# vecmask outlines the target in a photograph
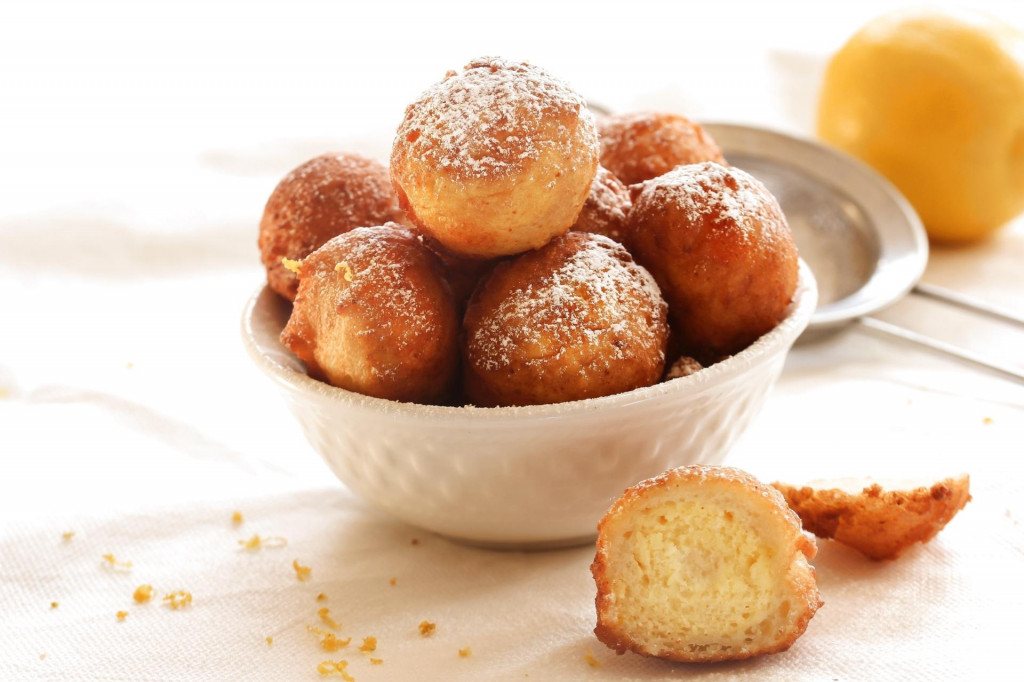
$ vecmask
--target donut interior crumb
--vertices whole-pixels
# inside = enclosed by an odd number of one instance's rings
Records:
[[[471,648],[467,646],[459,649],[458,652],[459,657],[464,658],[469,658],[472,654]]]
[[[285,257],[281,257],[281,262],[282,266],[288,270],[296,274],[299,274],[299,272],[301,261],[289,259]]]
[[[59,604],[57,601],[53,601],[52,603],[51,601],[50,607],[51,609],[55,609],[58,608]]]
[[[369,660],[371,664],[375,665],[379,665],[383,663],[383,660],[379,658],[370,658]]]
[[[424,620],[418,626],[420,634],[425,637],[432,635],[436,629],[436,624],[428,621]]]
[[[359,650],[365,652],[372,652],[376,650],[377,642],[377,638],[372,636],[364,637],[363,643],[360,645]]]
[[[317,602],[322,602],[327,601],[328,597],[325,593],[322,592],[317,594],[315,598]]]
[[[583,657],[585,662],[591,667],[597,668],[601,666],[601,663],[594,656],[590,650],[587,650]]]
[[[266,637],[266,642],[268,645],[272,645],[273,641],[273,637],[269,636]]]
[[[75,534],[75,531],[66,531],[62,533],[62,537],[63,541],[67,542],[71,540]]]
[[[133,594],[134,601],[138,603],[144,603],[149,601],[152,597],[153,587],[148,584],[143,584],[136,588]]]
[[[127,618],[128,614],[128,612],[121,610],[116,612],[116,616],[118,621],[123,621]]]
[[[392,577],[389,582],[391,586],[395,586],[397,583],[397,579],[396,577]]]
[[[235,510],[232,514],[231,519],[234,524],[237,525],[241,524],[244,520],[243,514],[239,510]]]

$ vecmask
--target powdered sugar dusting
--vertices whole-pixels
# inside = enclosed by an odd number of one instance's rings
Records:
[[[406,111],[405,117],[397,132],[396,146],[405,145],[411,158],[419,158],[436,167],[446,169],[455,177],[475,178],[516,173],[526,161],[538,159],[545,147],[556,147],[573,133],[565,127],[565,121],[576,121],[594,127],[593,119],[582,97],[565,83],[539,68],[526,63],[488,57],[476,60],[467,65],[461,75],[450,71],[445,79],[425,91]],[[593,154],[597,154],[597,139],[593,135]]]
[[[303,262],[300,295],[310,294],[325,299],[313,308],[320,319],[313,324],[321,330],[332,329],[339,314],[358,320],[355,336],[373,336],[399,355],[423,344],[423,339],[440,334],[442,319],[436,307],[436,292],[428,291],[421,278],[413,275],[416,269],[425,267],[423,260],[411,256],[410,251],[421,250],[427,259],[434,258],[419,242],[417,236],[394,223],[385,226],[357,228],[330,241]],[[391,377],[397,366],[387,363],[372,363],[367,369],[376,376]],[[312,278],[314,282],[306,283],[306,278]]]
[[[703,223],[708,227],[735,231],[740,240],[753,246],[767,238],[775,236],[775,231],[781,228],[788,230],[780,207],[772,195],[759,181],[740,169],[722,166],[712,161],[678,167],[667,173],[643,184],[643,189],[635,203],[644,205],[644,210],[658,211],[670,202],[691,223]]]
[[[576,239],[585,243],[556,267],[513,289],[494,310],[487,312],[468,340],[469,353],[475,366],[488,371],[500,370],[514,363],[533,364],[550,362],[570,350],[579,351],[581,345],[590,348],[591,363],[585,370],[599,372],[632,355],[659,349],[664,333],[665,304],[655,281],[646,270],[633,262],[623,248],[604,236],[571,234],[559,239]]]

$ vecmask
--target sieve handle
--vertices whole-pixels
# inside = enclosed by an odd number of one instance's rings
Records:
[[[968,350],[875,318],[869,317],[862,317],[855,320],[863,326],[875,332],[883,334],[920,345],[936,352],[950,356],[966,363],[981,367],[1024,384],[1024,370],[992,360]]]
[[[1024,316],[1004,308],[998,307],[976,298],[969,296],[944,288],[919,282],[912,291],[913,293],[934,299],[992,317],[999,320],[1012,323],[1024,327]]]

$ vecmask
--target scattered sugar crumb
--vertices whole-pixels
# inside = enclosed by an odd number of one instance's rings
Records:
[[[425,637],[432,635],[436,629],[436,624],[428,621],[424,620],[418,626],[420,634]]]
[[[46,653],[43,653],[39,655],[40,660],[45,660],[45,659],[47,655]]]
[[[371,664],[375,665],[379,665],[383,663],[383,660],[379,658],[370,658],[369,660]]]
[[[129,571],[133,564],[129,561],[118,561],[113,554],[105,554],[101,557],[111,569],[122,571]]]
[[[68,542],[75,536],[75,531],[66,531],[62,533],[62,539],[64,542]]]
[[[57,601],[53,601],[52,603],[51,601],[50,607],[51,609],[55,609],[58,608],[59,604]]]
[[[297,579],[300,581],[306,581],[311,575],[311,567],[300,565],[298,559],[294,559],[292,564],[295,571]]]
[[[984,424],[989,425],[987,424],[992,424],[994,421],[992,417],[987,416],[982,420]]]
[[[471,648],[467,646],[458,650],[459,657],[464,658],[469,658],[472,654]]]
[[[591,667],[597,668],[601,666],[601,663],[593,656],[592,652],[588,649],[583,657],[587,664]]]
[[[258,534],[255,534],[247,540],[239,540],[238,543],[243,549],[250,551],[257,551],[264,548],[273,549],[282,548],[288,543],[284,538],[275,536],[271,537],[263,538]]]
[[[239,510],[235,510],[232,514],[231,519],[233,524],[237,525],[241,524],[244,520],[243,514]]]
[[[328,597],[325,593],[321,592],[316,595],[316,601],[319,602],[323,602],[327,601]]]
[[[395,577],[391,577],[393,578],[390,578],[389,582],[391,586],[395,586],[397,583],[397,578]]]
[[[330,608],[324,607],[317,611],[320,620],[333,629],[340,629],[340,624],[333,619],[330,614]]]
[[[267,637],[266,638],[266,642],[268,645],[272,645],[273,643],[273,637],[269,636]]]
[[[372,636],[368,636],[363,639],[363,643],[360,645],[359,650],[365,652],[372,652],[376,650],[377,642],[377,638]]]
[[[152,597],[153,587],[148,584],[143,584],[136,588],[133,594],[133,599],[138,603],[144,603],[149,601]]]
[[[124,621],[127,617],[129,615],[128,612],[121,610],[123,611],[117,611],[116,616],[118,621]]]
[[[176,590],[164,596],[163,601],[174,610],[177,610],[192,604],[192,594],[183,590]]]
[[[283,266],[288,270],[296,274],[299,274],[300,265],[301,261],[289,259],[285,257],[282,257],[281,262]]]
[[[332,661],[328,660],[320,663],[317,667],[317,672],[322,676],[337,674],[343,678],[346,682],[354,682],[354,678],[346,671],[348,660]]]
[[[5,388],[0,388],[0,400],[5,399],[9,397],[9,393],[7,389]]]

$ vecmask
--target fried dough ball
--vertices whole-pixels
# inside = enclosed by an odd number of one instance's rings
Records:
[[[627,489],[599,521],[596,554],[591,569],[597,587],[595,635],[620,655],[626,651],[682,662],[705,662],[742,659],[787,650],[804,631],[821,604],[813,567],[808,562],[816,553],[815,541],[801,532],[801,523],[778,491],[735,468],[696,465],[676,468]]]
[[[720,149],[710,135],[698,124],[680,115],[667,113],[633,113],[606,117],[599,122],[601,149],[601,164],[613,172],[626,186],[652,179],[682,165],[712,161],[724,165],[725,161]]]
[[[780,322],[795,292],[798,275],[798,254],[789,227],[777,201],[763,185],[744,171],[708,162],[680,167],[644,184],[635,197],[629,221],[629,242],[632,255],[653,274],[669,304],[671,324],[684,354],[703,360],[714,360],[740,351]]]
[[[444,266],[414,233],[392,222],[383,226],[357,228],[334,238],[305,258],[299,266],[299,289],[291,316],[281,335],[281,342],[306,363],[309,375],[339,387],[370,396],[408,402],[430,403],[447,401],[457,374],[459,325],[455,301],[444,277]]]
[[[604,236],[572,231],[551,241],[543,248],[500,263],[472,295],[464,320],[464,385],[468,398],[478,406],[500,406],[556,403],[614,394],[658,382],[664,366],[667,332],[665,304],[652,277],[630,257],[625,248]]]
[[[401,221],[404,217],[390,181],[388,168],[378,162],[350,153],[331,153],[319,156],[299,166],[282,179],[269,198],[261,221],[258,241],[270,288],[290,300],[294,300],[298,287],[298,281],[294,273],[282,265],[282,258],[301,260],[333,237],[359,226],[378,225],[391,221]]]
[[[800,516],[805,529],[822,538],[832,538],[857,550],[873,560],[894,560],[913,544],[929,542],[971,500],[969,475],[963,474],[932,483],[918,484],[901,482],[881,484],[870,480],[845,479],[813,482],[807,486],[798,487],[776,482],[772,485],[783,494],[791,508]]]
[[[582,97],[564,83],[531,64],[484,57],[467,65],[461,74],[450,72],[408,107],[396,135],[391,158],[392,178],[402,207],[417,226],[448,249],[460,255],[483,259],[515,254],[540,247],[555,236],[565,233],[575,220],[587,196],[596,171],[599,146],[594,121]]]
[[[459,256],[436,244],[424,239],[427,246],[437,255],[447,268],[447,280],[460,307],[465,305],[479,282],[489,274],[498,261],[494,259],[488,259],[484,260]]]
[[[602,166],[599,166],[588,196],[578,217],[571,230],[604,235],[620,243],[624,243],[627,216],[632,205],[629,192],[625,185],[609,171]]]

